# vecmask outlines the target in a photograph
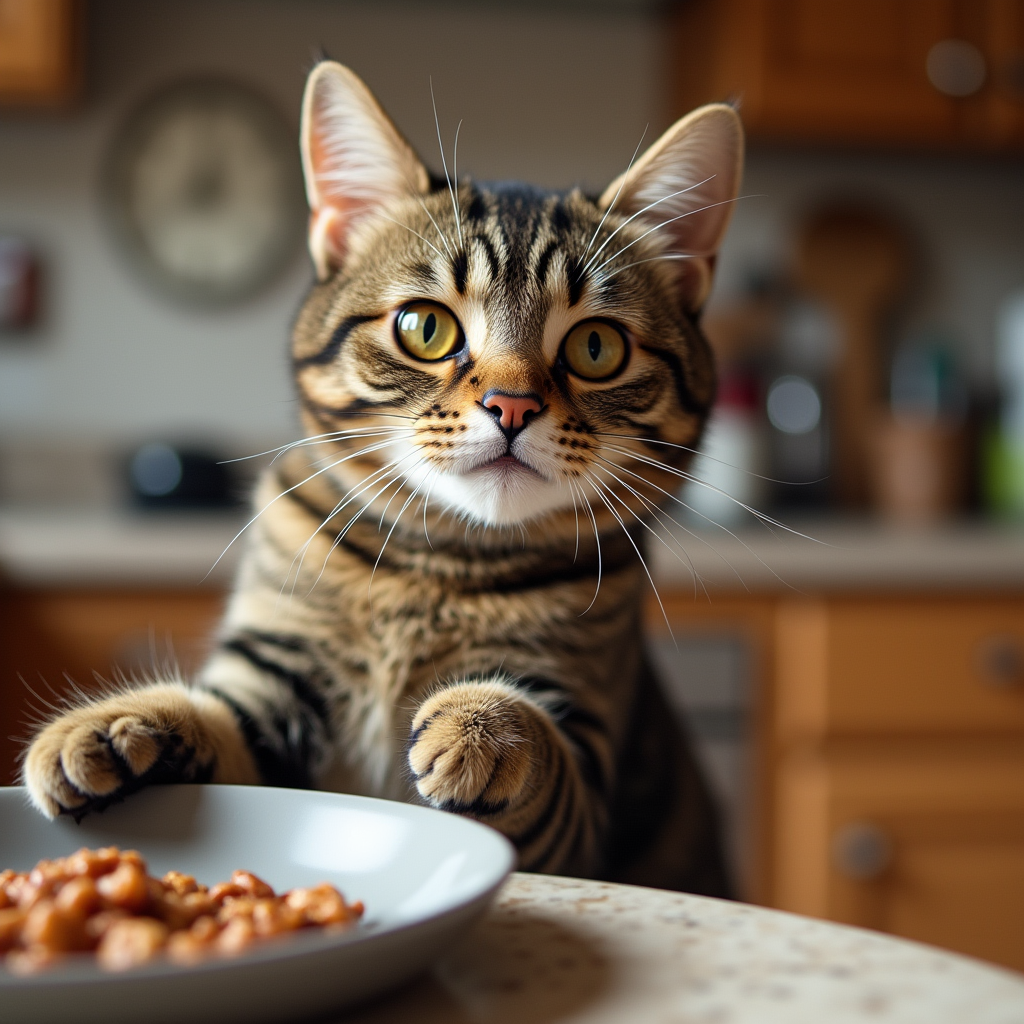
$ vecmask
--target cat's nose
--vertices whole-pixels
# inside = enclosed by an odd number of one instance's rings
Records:
[[[526,426],[530,419],[543,410],[543,404],[539,396],[534,393],[522,395],[514,395],[495,390],[486,392],[481,402],[482,406],[496,418],[504,432],[513,434],[518,432]]]

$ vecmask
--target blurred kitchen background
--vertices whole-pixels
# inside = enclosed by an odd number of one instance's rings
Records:
[[[1024,0],[599,0],[451,2],[294,0],[0,0],[0,774],[10,778],[29,704],[42,709],[67,682],[197,663],[218,614],[238,546],[217,560],[245,519],[240,497],[254,462],[223,463],[294,439],[297,421],[285,355],[289,326],[310,280],[295,136],[304,75],[321,51],[357,70],[428,162],[439,166],[430,82],[448,152],[460,120],[459,173],[599,190],[624,168],[635,148],[701,101],[737,98],[750,138],[745,179],[704,321],[721,366],[720,398],[695,472],[704,482],[680,490],[677,533],[650,551],[666,615],[651,601],[651,650],[719,793],[739,893],[747,899],[907,935],[1024,968]]]

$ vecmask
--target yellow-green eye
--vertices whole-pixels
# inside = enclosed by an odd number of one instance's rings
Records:
[[[444,307],[433,302],[421,301],[412,303],[400,310],[396,319],[396,335],[403,348],[414,358],[431,361],[443,359],[459,347],[462,337],[459,325],[453,314]]]
[[[576,325],[567,335],[563,345],[564,359],[574,373],[586,379],[595,380],[605,379],[613,375],[623,366],[627,353],[627,345],[622,332],[616,327],[604,321],[590,320]]]

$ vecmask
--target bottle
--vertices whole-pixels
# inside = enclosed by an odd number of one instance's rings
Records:
[[[756,374],[746,370],[735,370],[724,375],[719,384],[718,398],[710,416],[699,451],[689,470],[696,479],[684,485],[680,496],[688,510],[688,517],[694,525],[709,528],[719,525],[729,527],[745,522],[754,522],[748,508],[763,509],[766,501],[767,442],[766,430],[761,411],[761,389]]]
[[[1024,519],[1024,289],[1011,295],[1001,309],[997,331],[996,369],[998,374],[1002,401],[997,426],[987,439],[983,459],[983,488],[988,506],[996,514],[1006,518]]]

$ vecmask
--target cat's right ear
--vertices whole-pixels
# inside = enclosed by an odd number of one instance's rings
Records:
[[[352,71],[337,62],[323,61],[316,66],[308,78],[302,107],[301,148],[307,197],[310,209],[309,247],[319,281],[326,279],[341,265],[348,251],[351,232],[358,223],[400,197],[429,191],[429,174],[364,83]]]

